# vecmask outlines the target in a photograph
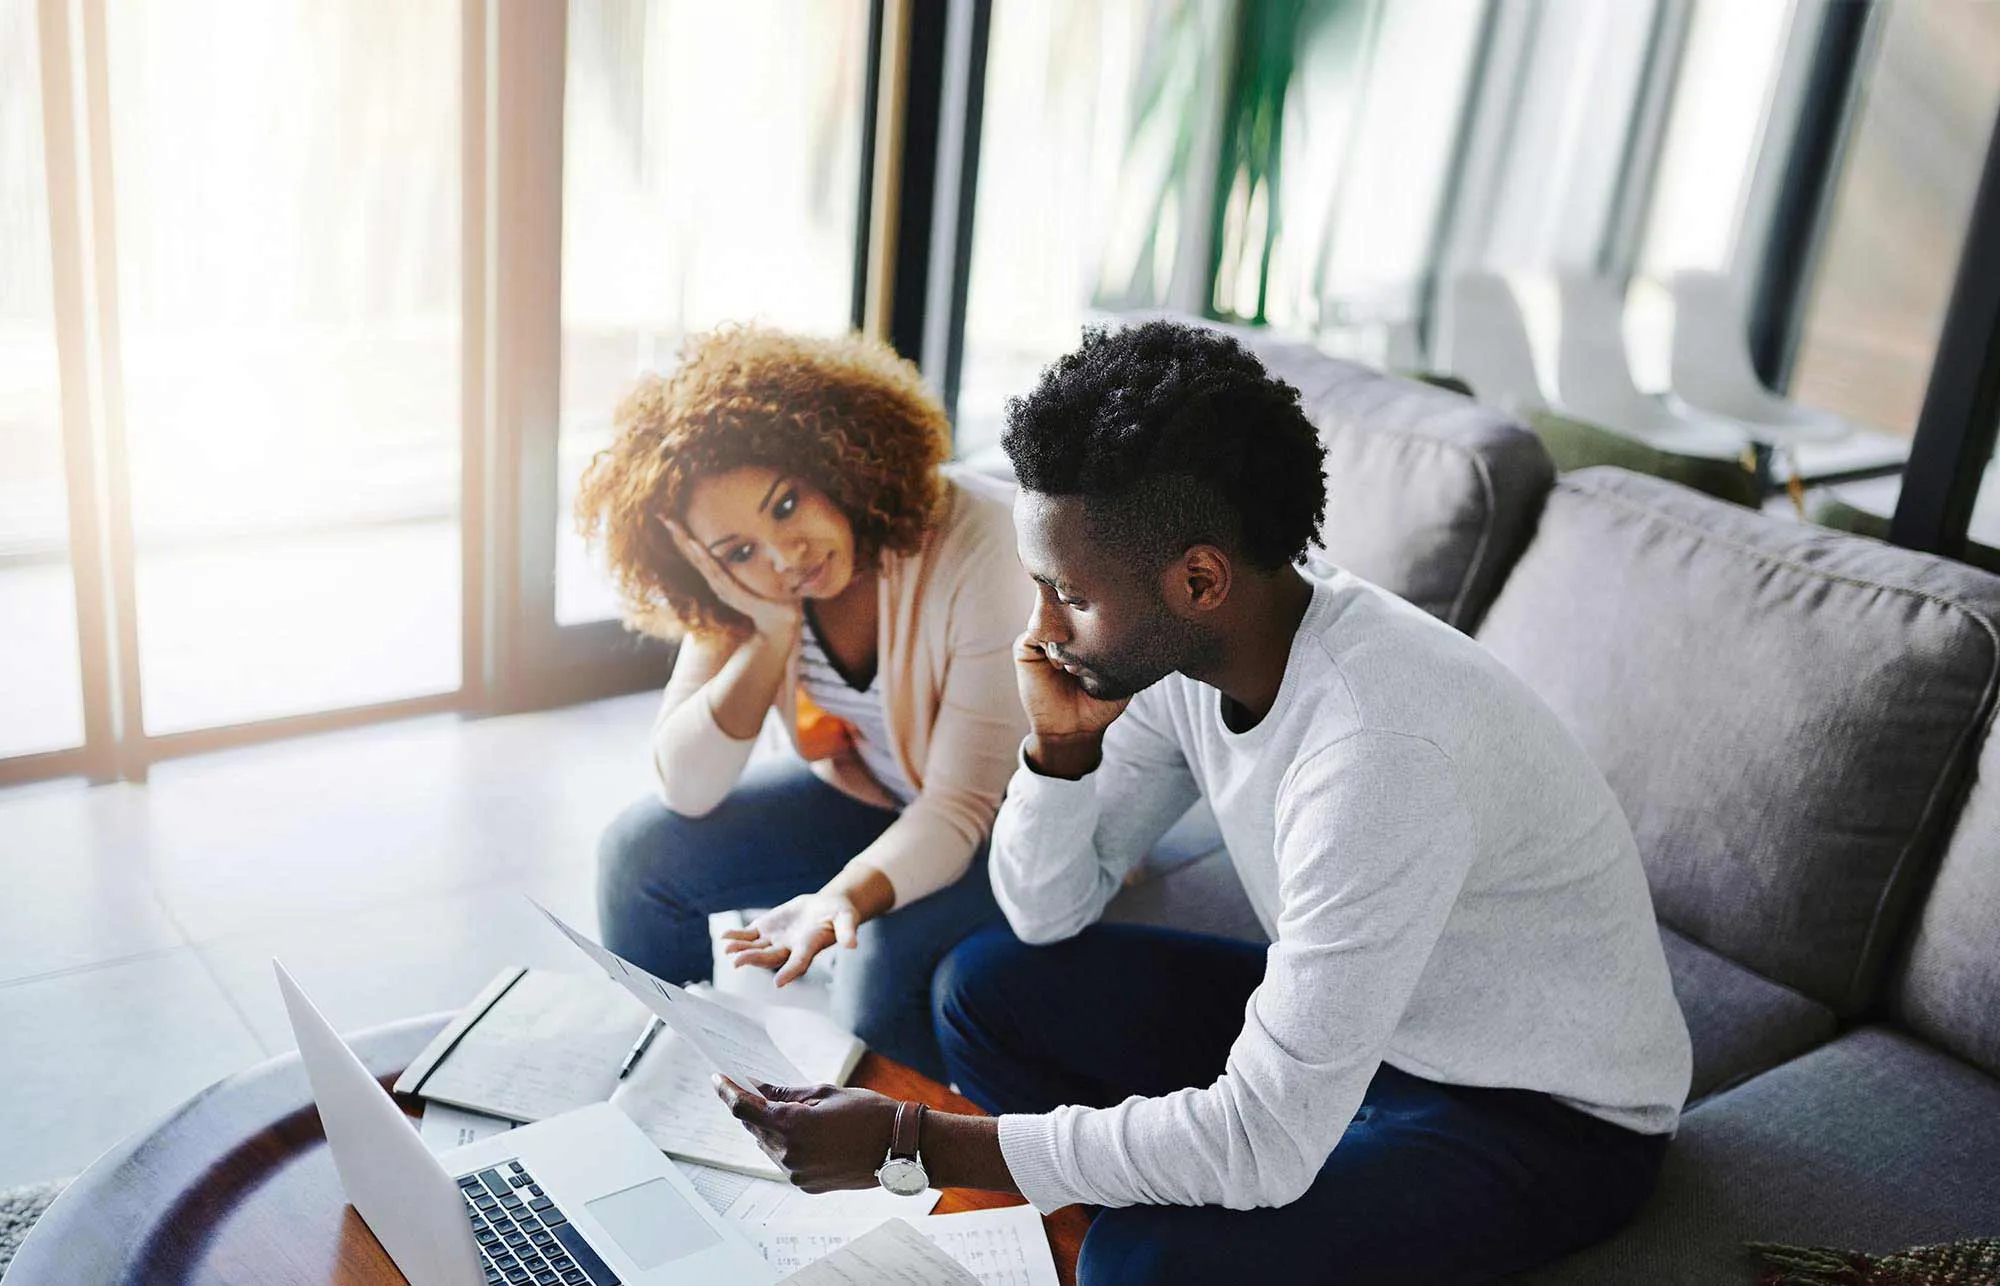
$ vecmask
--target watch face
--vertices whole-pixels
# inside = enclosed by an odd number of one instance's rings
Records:
[[[920,1161],[910,1158],[890,1158],[877,1172],[878,1181],[883,1188],[896,1195],[908,1196],[923,1192],[928,1185],[928,1176]]]

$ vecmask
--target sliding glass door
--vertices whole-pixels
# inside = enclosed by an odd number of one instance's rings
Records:
[[[85,743],[82,673],[70,540],[59,359],[50,249],[49,197],[39,33],[35,0],[0,0],[0,759],[79,750]]]
[[[115,230],[117,371],[132,508],[140,685],[145,733],[156,735],[452,692],[459,688],[459,17],[457,0],[410,0],[379,7],[320,0],[152,0],[108,6],[104,15]]]
[[[669,652],[622,629],[604,577],[575,536],[569,512],[578,474],[609,436],[611,410],[639,371],[669,369],[686,333],[738,320],[834,334],[857,324],[873,100],[871,39],[883,20],[871,0],[594,0],[522,5],[446,0],[361,5],[329,0],[0,0],[0,782],[73,771],[139,777],[153,758],[401,713],[524,708],[649,685],[663,676]]]
[[[461,0],[358,6],[326,0],[0,0],[0,782],[67,772],[139,776],[156,757],[394,712],[449,707],[461,694]]]
[[[871,16],[868,0],[765,0],[720,6],[697,0],[574,0],[566,6],[502,6],[494,10],[497,95],[493,324],[495,598],[502,608],[491,655],[495,706],[506,709],[639,687],[665,678],[667,650],[623,629],[605,571],[576,535],[571,508],[579,474],[609,439],[613,408],[641,371],[671,371],[684,335],[731,321],[837,334],[857,324],[855,270],[861,235]]]

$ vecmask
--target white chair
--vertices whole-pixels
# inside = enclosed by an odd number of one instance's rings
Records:
[[[1516,415],[1547,405],[1536,372],[1534,353],[1523,314],[1510,283],[1497,273],[1471,272],[1455,275],[1443,295],[1431,366],[1465,381],[1479,400]]]
[[[1672,394],[1693,411],[1743,422],[1759,439],[1780,445],[1833,441],[1851,434],[1857,426],[1839,416],[1789,401],[1767,390],[1755,372],[1748,349],[1747,326],[1735,300],[1729,279],[1718,273],[1691,270],[1675,273],[1669,283],[1674,305],[1671,351]]]
[[[1604,278],[1566,273],[1556,278],[1559,307],[1555,399],[1557,409],[1619,432],[1658,449],[1691,456],[1724,459],[1738,458],[1753,440],[1744,424],[1675,408],[1664,399],[1644,393],[1635,386],[1624,336],[1624,291]]]
[[[1693,270],[1676,273],[1670,283],[1674,317],[1671,348],[1671,382],[1674,395],[1690,408],[1746,422],[1759,439],[1789,449],[1793,460],[1777,462],[1781,478],[1794,468],[1802,479],[1899,469],[1908,456],[1908,441],[1826,411],[1805,406],[1771,392],[1756,374],[1748,352],[1747,327],[1727,276]]]

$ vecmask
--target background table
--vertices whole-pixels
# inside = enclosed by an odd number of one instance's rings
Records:
[[[177,1286],[182,1283],[305,1286],[397,1283],[403,1280],[343,1195],[298,1056],[287,1054],[220,1082],[187,1102],[152,1130],[124,1141],[97,1161],[55,1202],[26,1239],[6,1275],[6,1286],[77,1286],[88,1283]],[[388,1085],[448,1020],[435,1015],[373,1030],[350,1042],[371,1072]],[[907,1068],[872,1054],[865,1057],[851,1083],[946,1110],[976,1113],[972,1104]],[[1087,1221],[1074,1207],[1045,1220],[1063,1286],[1074,1286],[1075,1262]],[[1022,1204],[1016,1196],[947,1189],[938,1213]],[[398,1096],[406,1112],[417,1114],[418,1101]]]

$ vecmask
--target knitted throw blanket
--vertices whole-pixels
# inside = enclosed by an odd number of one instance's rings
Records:
[[[2000,1237],[1986,1237],[1918,1247],[1877,1255],[1815,1247],[1798,1247],[1752,1242],[1749,1247],[1773,1266],[1759,1279],[1758,1286],[2000,1286]]]

